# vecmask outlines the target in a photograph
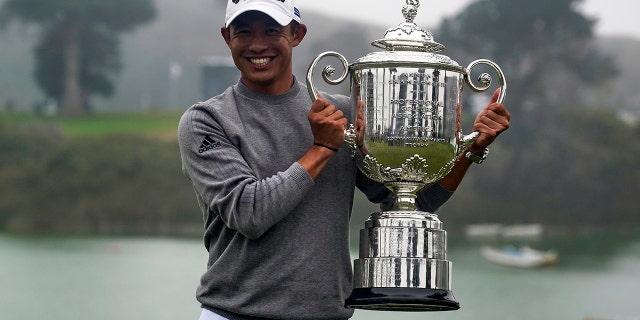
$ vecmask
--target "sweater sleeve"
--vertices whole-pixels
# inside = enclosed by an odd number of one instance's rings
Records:
[[[178,129],[178,136],[183,172],[191,181],[204,214],[217,214],[227,226],[252,239],[256,239],[291,212],[315,183],[301,165],[295,162],[285,171],[260,179],[254,174],[236,146],[227,137],[223,129],[210,114],[196,105],[187,111],[181,118]]]
[[[438,182],[434,182],[424,187],[417,193],[417,197],[416,201],[417,207],[424,211],[429,212],[435,212],[446,202],[447,202],[454,192],[447,190]]]

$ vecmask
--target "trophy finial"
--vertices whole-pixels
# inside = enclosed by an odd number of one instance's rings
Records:
[[[407,23],[413,23],[416,16],[417,15],[417,11],[420,5],[418,0],[406,0],[406,5],[403,7],[402,12],[404,16]]]

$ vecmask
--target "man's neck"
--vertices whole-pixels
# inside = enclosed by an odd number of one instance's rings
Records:
[[[272,84],[268,85],[257,85],[252,83],[248,83],[241,77],[240,81],[246,86],[252,90],[259,93],[269,95],[278,95],[283,94],[289,90],[294,85],[296,80],[295,76],[291,73],[291,79],[288,86],[281,85],[286,82],[276,82]]]

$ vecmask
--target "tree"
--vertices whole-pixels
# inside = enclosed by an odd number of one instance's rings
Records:
[[[152,0],[6,0],[0,7],[0,25],[6,25],[14,19],[39,26],[41,31],[40,38],[34,52],[36,63],[35,76],[38,84],[45,93],[61,103],[60,110],[61,114],[71,116],[84,114],[90,95],[112,96],[114,90],[113,82],[121,68],[119,45],[119,36],[153,19],[156,14]]]
[[[526,175],[531,172],[523,164],[527,154],[532,154],[531,146],[551,143],[562,136],[563,116],[558,113],[562,108],[579,106],[583,95],[590,87],[614,75],[616,70],[611,59],[596,50],[593,37],[593,27],[596,21],[582,14],[579,10],[580,0],[480,0],[473,3],[456,16],[443,20],[438,33],[438,40],[447,45],[448,54],[457,58],[462,57],[467,60],[483,57],[491,59],[500,65],[505,72],[508,82],[507,103],[512,115],[511,129],[500,141],[510,146],[513,156],[504,171],[502,191],[514,190],[509,186],[511,181],[526,181]]]

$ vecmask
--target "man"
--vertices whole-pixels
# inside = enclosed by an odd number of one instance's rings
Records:
[[[355,120],[359,131],[363,127],[362,110],[356,113],[346,96],[330,96],[311,101],[304,85],[295,80],[292,70],[292,51],[305,37],[307,30],[292,0],[229,0],[221,33],[241,74],[241,80],[218,96],[189,108],[181,119],[178,131],[183,170],[192,183],[205,220],[204,244],[209,253],[207,267],[197,291],[197,298],[202,307],[201,319],[349,319],[354,311],[344,307],[344,301],[351,291],[352,272],[348,240],[349,222],[355,186],[372,201],[384,207],[391,203],[391,193],[382,185],[365,178],[355,167],[362,154],[354,159],[347,146],[343,146],[345,126]],[[461,181],[471,162],[462,155],[451,173],[439,182],[423,188],[418,195],[417,204],[424,211],[434,211],[449,198]],[[492,103],[476,119],[474,129],[482,134],[470,148],[470,152],[481,153],[509,124],[509,114],[502,104]],[[362,145],[362,133],[357,144]]]

